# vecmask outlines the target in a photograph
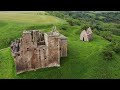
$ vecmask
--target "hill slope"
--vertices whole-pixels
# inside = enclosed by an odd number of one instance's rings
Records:
[[[120,78],[120,70],[119,72],[120,64],[120,56],[119,56],[116,54],[114,59],[111,61],[107,61],[103,60],[101,53],[104,47],[109,44],[109,42],[101,37],[97,35],[94,34],[94,39],[90,42],[83,42],[79,40],[79,36],[80,32],[78,34],[78,31],[82,28],[79,26],[69,26],[67,30],[60,30],[58,31],[68,37],[68,57],[64,58],[61,58],[61,67],[57,68],[50,68],[42,69],[35,71],[26,72],[18,75],[16,75],[15,70],[15,66],[13,58],[11,54],[11,51],[9,47],[10,45],[10,41],[11,41],[20,37],[21,37],[22,31],[26,29],[28,30],[31,29],[36,29],[44,31],[50,31],[52,26],[54,26],[51,24],[62,25],[67,23],[63,20],[52,16],[35,14],[27,13],[27,14],[23,12],[21,13],[15,13],[17,12],[6,14],[8,12],[0,12],[1,17],[0,20],[1,20],[0,23],[0,78],[3,79],[12,79],[16,78],[21,79],[68,79],[74,78],[81,79],[86,78],[90,79],[97,78],[101,79],[102,78]],[[51,16],[52,20],[49,19]]]
[[[31,79],[32,78],[36,78],[40,79],[41,78],[45,79],[50,78],[52,79],[57,78],[67,79],[68,78],[114,78],[119,76],[119,72],[118,72],[115,74],[113,73],[117,71],[111,71],[114,70],[120,69],[118,65],[120,64],[119,60],[111,61],[113,62],[108,62],[103,60],[100,54],[102,49],[108,44],[109,44],[109,42],[100,37],[96,35],[94,35],[94,40],[90,42],[83,42],[79,40],[79,35],[75,34],[75,30],[76,31],[81,27],[71,27],[66,31],[62,31],[68,38],[68,57],[64,58],[61,58],[61,67],[59,68],[54,68],[42,69],[35,71],[26,72],[19,75],[15,75],[15,69],[13,61],[13,59],[10,52],[10,48],[4,49],[0,51],[1,61],[1,67],[6,64],[6,69],[2,69],[2,71],[6,71],[6,74],[4,74],[0,75],[1,78],[8,78],[9,75],[9,78],[22,78],[26,79],[27,78]],[[117,66],[114,65],[116,65],[115,61],[117,61]],[[8,69],[9,71],[8,73],[7,71]],[[119,57],[118,55],[117,57]]]
[[[0,12],[0,49],[5,48],[9,46],[12,40],[17,39],[21,35],[23,30],[37,29],[52,28],[53,25],[62,24],[66,24],[66,21],[56,17],[47,15],[38,15],[34,12],[36,14],[31,14],[30,12],[27,14],[22,13],[24,12],[19,13],[21,12],[17,13],[19,12]]]
[[[19,12],[0,12],[0,20],[3,20],[8,22],[8,21],[12,22],[11,21],[24,23],[37,24],[54,24],[61,23],[65,23],[65,21],[59,18],[53,16],[42,14],[41,15],[37,14],[37,12],[32,13],[34,12],[28,12],[30,13],[26,14],[22,12],[21,13]]]

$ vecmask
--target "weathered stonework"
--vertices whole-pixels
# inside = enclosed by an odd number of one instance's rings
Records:
[[[11,46],[12,52],[13,57],[14,55],[15,66],[16,64],[16,70],[17,74],[27,71],[39,69],[41,68],[54,67],[54,66],[59,67],[60,65],[60,57],[66,57],[67,55],[67,38],[58,32],[54,30],[51,32],[47,33],[43,33],[36,30],[31,30],[33,31],[24,31],[22,36],[23,37],[18,40],[15,40],[15,42],[12,42]]]
[[[80,40],[84,41],[88,41],[92,40],[93,36],[92,38],[92,31],[90,27],[86,30],[83,30],[80,35]]]

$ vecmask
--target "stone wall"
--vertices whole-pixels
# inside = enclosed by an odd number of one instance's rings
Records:
[[[67,47],[66,49],[67,45],[67,40],[65,39],[60,39],[60,56],[62,57],[66,57],[67,55]]]
[[[16,71],[17,73],[21,73],[26,71],[35,70],[41,68],[43,68],[57,66],[57,67],[60,66],[60,57],[66,57],[67,55],[67,39],[66,37],[62,35],[57,32],[47,33],[43,33],[36,30],[31,30],[33,31],[24,31],[21,39],[17,40],[11,44],[12,54],[14,56],[14,60],[16,65]]]
[[[93,39],[92,35],[92,31],[90,27],[86,30],[83,30],[80,35],[80,40],[85,41],[89,41]]]

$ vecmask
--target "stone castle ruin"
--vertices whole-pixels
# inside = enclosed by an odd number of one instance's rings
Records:
[[[15,64],[16,66],[16,70],[17,74],[27,71],[39,69],[41,68],[54,67],[54,66],[59,67],[60,65],[60,57],[66,57],[67,55],[67,38],[63,35],[56,31],[56,27],[54,27],[52,31],[47,33],[43,33],[37,30],[25,31],[23,31],[23,33],[22,38],[19,39],[12,42],[11,46],[12,54],[14,57]]]
[[[90,27],[86,30],[83,30],[80,35],[80,40],[84,41],[88,41],[92,40],[93,36],[92,38],[92,31]]]

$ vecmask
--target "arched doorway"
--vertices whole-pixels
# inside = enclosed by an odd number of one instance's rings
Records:
[[[83,40],[84,42],[84,38],[83,36]]]

